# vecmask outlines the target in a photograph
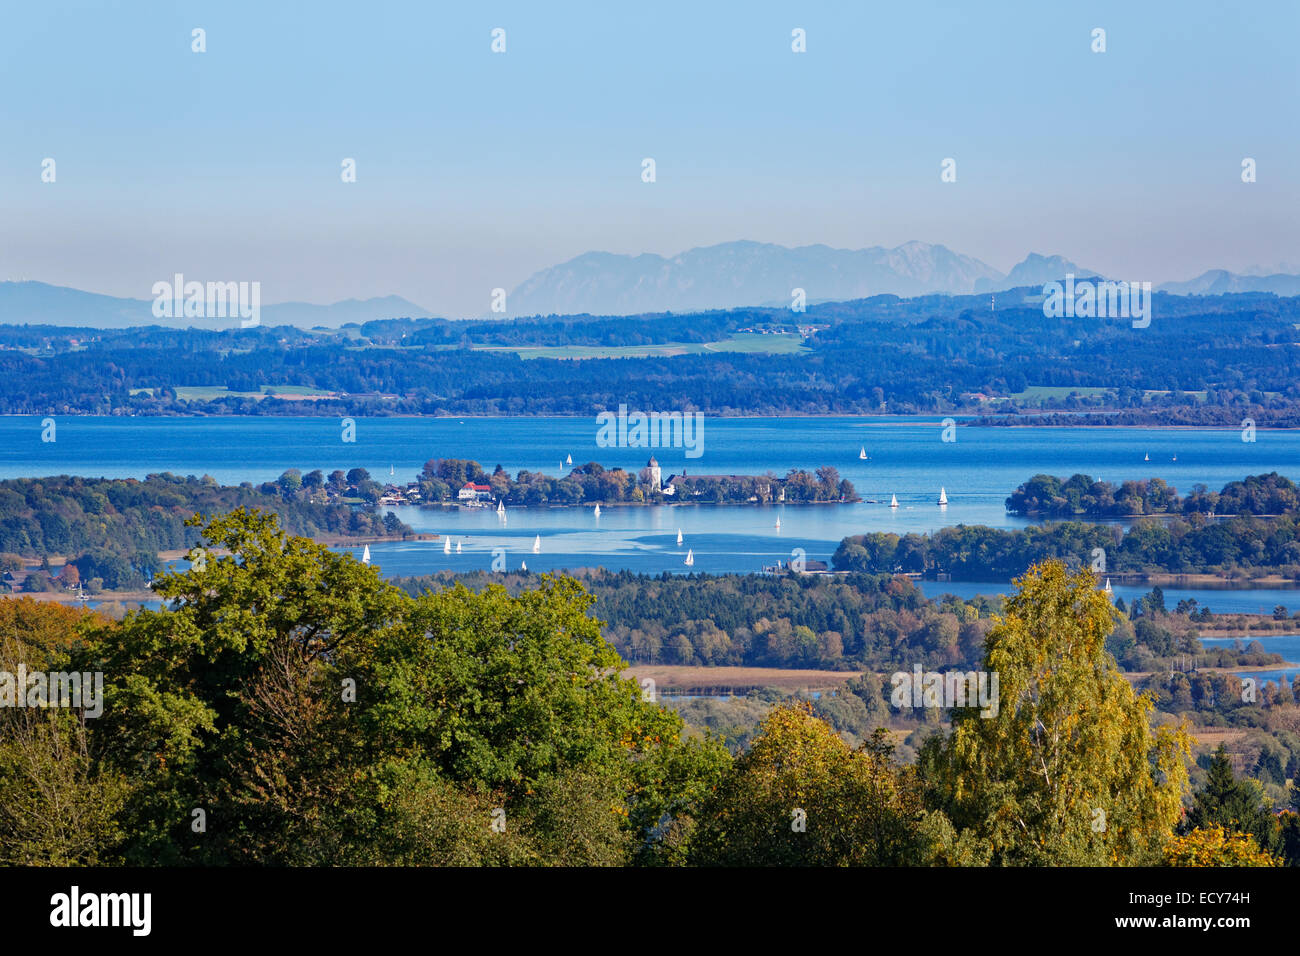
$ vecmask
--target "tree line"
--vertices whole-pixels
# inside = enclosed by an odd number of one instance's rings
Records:
[[[1292,578],[1300,577],[1300,514],[1290,513],[1277,518],[1236,517],[1212,521],[1195,512],[1186,518],[1141,518],[1127,527],[1066,520],[1014,530],[961,525],[923,534],[866,533],[843,538],[831,559],[835,570],[879,574],[947,575],[954,581],[1008,581],[1039,560],[1058,559],[1072,567],[1089,566],[1103,554],[1105,571],[1149,573],[1276,574]]]
[[[633,663],[841,669],[883,669],[902,656],[934,667],[969,664],[975,661],[990,624],[993,607],[987,599],[930,601],[906,578],[887,575],[648,575],[600,570],[576,574],[594,600],[593,614],[605,624],[605,636],[620,654]],[[392,580],[411,595],[458,585],[478,590],[498,581],[515,590],[528,586],[537,578],[528,574],[448,573]]]
[[[789,311],[744,309],[677,316],[543,318],[506,323],[394,320],[351,327],[334,338],[290,328],[260,328],[225,332],[0,327],[0,414],[62,413],[370,415],[374,414],[589,415],[624,404],[653,409],[669,393],[676,403],[712,414],[894,414],[1038,410],[1045,400],[1022,394],[1029,385],[1106,392],[1102,399],[1045,401],[1069,408],[1119,408],[1149,420],[1153,409],[1164,415],[1212,412],[1206,423],[1237,425],[1247,415],[1259,421],[1294,421],[1300,404],[1300,379],[1294,342],[1300,298],[1243,295],[1204,297],[1157,296],[1161,319],[1138,331],[1117,320],[1044,317],[1040,306],[1010,297],[994,312],[983,297],[928,296],[905,300],[892,296],[812,305],[797,321],[818,327],[800,355],[708,352],[665,357],[525,360],[503,345],[627,345],[722,338],[742,328],[792,323]],[[262,395],[267,388],[303,386],[334,394],[311,402],[230,395],[212,399],[182,399],[176,389],[197,385]]]

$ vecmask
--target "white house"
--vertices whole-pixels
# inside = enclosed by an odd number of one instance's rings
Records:
[[[492,497],[491,486],[484,484],[478,484],[471,482],[466,482],[461,488],[458,493],[458,500],[486,500]]]

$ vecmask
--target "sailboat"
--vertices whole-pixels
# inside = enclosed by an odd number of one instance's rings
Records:
[[[534,537],[535,539],[532,548],[533,553],[540,553],[541,547],[540,535]]]
[[[572,465],[573,461],[570,453],[566,456],[565,465]]]
[[[451,542],[449,537],[444,540],[444,546],[443,550],[444,554],[451,554]]]
[[[1174,462],[1177,462],[1177,455],[1175,454],[1172,458],[1171,460]]]
[[[499,515],[503,515],[506,513],[505,511],[503,499],[500,499],[496,510]]]
[[[860,449],[859,460],[870,460],[865,450],[865,445]]]
[[[1144,457],[1144,462],[1149,462],[1150,458],[1149,453],[1147,453]]]
[[[527,568],[526,561],[521,560],[521,564],[520,568],[521,572],[526,572]]]
[[[394,476],[395,472],[394,470],[394,466],[390,464],[390,477]]]
[[[1107,577],[1103,591],[1108,595],[1113,594],[1113,591],[1109,577],[1108,579]]]
[[[599,517],[601,513],[600,503],[597,503],[594,508],[593,513],[594,517]]]
[[[945,507],[948,505],[948,501],[945,488],[941,485],[941,491],[937,503],[941,507]]]
[[[781,521],[780,516],[778,516],[775,523],[775,529],[780,531],[781,527]]]
[[[897,500],[896,495],[891,495],[890,508],[895,509],[899,508],[899,504]]]
[[[362,563],[367,565],[371,562],[371,557],[368,545],[365,545],[363,549],[363,554],[361,559]]]
[[[458,554],[462,553],[462,544],[458,539],[456,546],[456,553]]]
[[[676,543],[679,547],[683,542],[683,535],[680,527],[677,531]]]
[[[688,549],[688,554],[685,559],[684,564],[687,566],[693,566],[694,562],[693,551]]]

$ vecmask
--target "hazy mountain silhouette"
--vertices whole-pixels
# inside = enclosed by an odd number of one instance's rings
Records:
[[[1180,282],[1167,282],[1157,287],[1158,291],[1184,295],[1211,295],[1248,292],[1270,292],[1280,296],[1291,296],[1300,295],[1300,276],[1287,274],[1253,275],[1236,274],[1225,270],[1210,270],[1193,279]]]
[[[171,319],[154,317],[152,300],[121,298],[33,281],[0,282],[0,323],[111,328],[154,325],[172,327],[239,328],[239,319]],[[320,326],[334,328],[346,324],[398,317],[431,318],[432,313],[398,296],[392,295],[363,300],[349,299],[326,305],[292,302],[261,306],[261,325],[293,325],[304,328]]]
[[[892,249],[879,247],[857,250],[834,249],[823,244],[793,248],[767,243],[737,241],[689,250],[671,258],[650,254],[629,256],[594,251],[538,272],[515,288],[508,298],[508,314],[631,314],[662,311],[684,312],[745,306],[790,304],[794,288],[803,288],[808,302],[855,299],[882,293],[910,296],[942,292],[971,293],[980,279],[999,280],[1002,274],[983,262],[937,245],[911,241]]]

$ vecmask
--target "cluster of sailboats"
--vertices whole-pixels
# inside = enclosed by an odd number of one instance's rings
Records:
[[[941,486],[940,492],[936,504],[941,508],[946,508],[949,503],[945,487]],[[898,509],[900,506],[896,494],[891,494],[889,506],[892,509]]]

